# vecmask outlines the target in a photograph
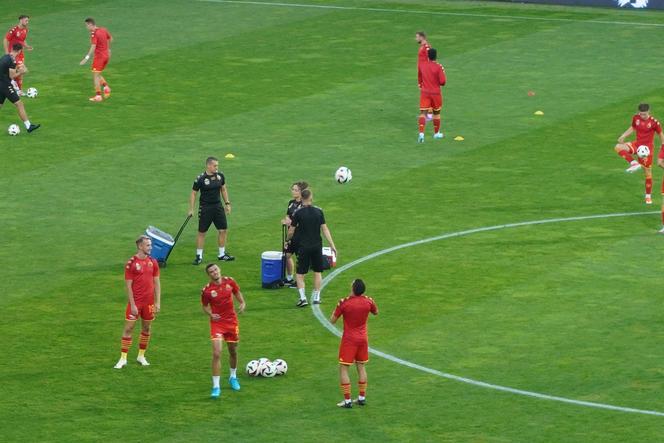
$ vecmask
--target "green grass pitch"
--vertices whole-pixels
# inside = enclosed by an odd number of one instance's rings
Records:
[[[368,407],[338,410],[337,339],[317,321],[310,309],[297,310],[295,290],[268,291],[260,288],[260,252],[279,248],[280,225],[291,181],[309,180],[339,248],[339,265],[400,243],[479,227],[550,218],[658,210],[662,173],[655,170],[655,205],[643,205],[643,176],[624,174],[625,163],[611,149],[641,101],[650,102],[655,117],[664,117],[662,13],[437,0],[306,0],[312,7],[175,0],[131,1],[40,0],[3,8],[0,23],[7,30],[22,12],[32,15],[26,85],[39,88],[39,98],[25,101],[30,118],[44,126],[34,134],[0,135],[0,235],[1,441],[141,441],[648,442],[661,441],[664,417],[592,408],[507,393],[448,380],[373,356],[369,368]],[[336,277],[323,292],[323,312],[327,317],[354,277],[364,278],[382,313],[370,321],[370,343],[378,349],[429,368],[499,385],[578,400],[664,412],[664,311],[660,308],[662,239],[656,235],[661,219],[655,214],[590,220],[488,231],[412,247],[367,261]],[[154,325],[148,368],[135,366],[136,342],[127,369],[115,372],[124,313],[123,264],[134,253],[133,240],[149,223],[174,233],[186,214],[188,193],[207,155],[236,155],[234,161],[221,160],[233,205],[227,249],[238,258],[221,269],[238,280],[248,301],[241,323],[240,363],[263,356],[288,360],[289,374],[275,379],[241,378],[242,392],[225,389],[219,402],[210,401],[208,324],[199,307],[199,290],[207,280],[201,267],[192,267],[195,230],[190,223],[162,275],[162,311]],[[443,115],[444,141],[433,141],[429,125],[426,144],[417,145],[416,30],[426,30],[448,74]],[[89,68],[77,66],[89,45],[83,19],[91,15],[116,37],[107,74],[114,96],[99,105],[86,101],[92,90]],[[331,177],[340,164],[353,169],[352,183],[338,186]],[[11,104],[0,110],[0,129],[18,121]],[[209,233],[205,259],[214,260],[213,233]]]

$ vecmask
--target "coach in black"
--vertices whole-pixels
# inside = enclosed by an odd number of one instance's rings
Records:
[[[313,193],[308,189],[301,191],[302,206],[292,215],[292,221],[287,240],[292,241],[297,245],[296,253],[297,257],[296,278],[299,295],[298,307],[303,307],[308,305],[305,293],[304,275],[309,272],[310,267],[314,272],[314,289],[312,295],[312,303],[321,304],[320,291],[325,258],[323,257],[321,231],[336,256],[337,252],[331,234],[327,226],[322,209],[313,206]]]
[[[0,108],[7,99],[16,106],[18,114],[26,128],[27,132],[31,132],[39,128],[40,125],[31,123],[28,118],[24,106],[11,82],[15,78],[27,72],[26,66],[22,64],[17,65],[15,60],[17,55],[24,49],[21,44],[16,43],[12,47],[9,54],[0,57]]]
[[[196,195],[200,190],[199,213],[196,256],[192,264],[197,265],[202,263],[205,234],[213,222],[218,231],[219,260],[231,261],[236,258],[226,253],[225,248],[227,233],[227,223],[226,214],[231,214],[231,203],[228,197],[224,174],[218,170],[218,159],[214,157],[208,157],[206,161],[206,170],[195,179],[189,201],[189,216],[193,215]],[[220,203],[223,196],[224,206]]]

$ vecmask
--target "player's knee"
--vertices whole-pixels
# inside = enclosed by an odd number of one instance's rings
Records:
[[[621,144],[617,144],[614,148],[615,152],[618,153],[623,152],[621,151],[627,150],[627,147],[625,145]]]

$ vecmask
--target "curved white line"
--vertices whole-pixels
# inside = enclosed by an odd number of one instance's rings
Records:
[[[251,5],[281,7],[302,8],[330,10],[339,10],[390,13],[417,14],[431,16],[451,16],[481,18],[521,20],[561,22],[628,26],[664,27],[663,23],[653,23],[599,20],[586,20],[566,18],[529,16],[525,16],[498,14],[485,14],[435,11],[397,9],[346,6],[332,5],[308,4],[277,2],[238,0],[197,0],[210,3],[222,3],[244,5]]]
[[[659,213],[659,211],[652,211],[648,212],[620,213],[548,219],[483,227],[450,233],[406,243],[381,250],[355,260],[338,268],[325,277],[322,284],[322,288],[328,285],[332,280],[345,271],[355,266],[385,254],[398,250],[449,238],[465,236],[481,232],[534,225],[607,218],[649,215]],[[448,379],[490,389],[541,399],[562,402],[581,406],[657,416],[664,416],[664,412],[632,408],[579,400],[545,394],[498,385],[476,380],[447,373],[411,362],[402,359],[374,348],[369,348],[371,353],[395,363]],[[342,333],[330,323],[321,311],[319,305],[313,305],[312,309],[319,322],[334,334],[340,337]]]

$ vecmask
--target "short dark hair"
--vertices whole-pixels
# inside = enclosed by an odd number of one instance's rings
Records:
[[[211,156],[206,159],[206,165],[209,164],[214,161],[218,161],[218,158],[214,157],[215,156]]]
[[[23,50],[23,45],[20,43],[14,43],[11,49],[16,52],[19,52]]]
[[[312,197],[312,193],[310,189],[305,189],[301,191],[301,197],[303,200],[307,200]]]
[[[96,23],[94,19],[95,18],[89,17],[85,19],[85,23],[92,24],[92,25],[96,25]]]
[[[309,184],[305,181],[297,181],[292,184],[292,186],[296,186],[298,187],[301,192],[309,187]]]
[[[645,112],[649,111],[650,107],[650,105],[646,103],[642,103],[638,105],[638,108],[639,112]]]
[[[437,58],[437,50],[434,48],[429,48],[427,52],[429,61],[430,60],[436,60]]]
[[[423,31],[418,31],[417,30],[416,35],[423,37],[421,38],[426,38],[426,33]]]
[[[25,18],[29,18],[29,16],[24,14],[23,14],[19,16],[18,19],[19,21]]]
[[[144,243],[146,240],[150,240],[150,236],[149,238],[148,236],[143,234],[138,237],[135,242],[137,247]]]
[[[355,279],[352,284],[352,290],[354,295],[361,295],[365,293],[366,287],[365,283],[360,279]]]
[[[211,263],[207,264],[205,268],[205,272],[208,273],[209,269],[214,266],[218,266],[217,265],[216,263]]]

